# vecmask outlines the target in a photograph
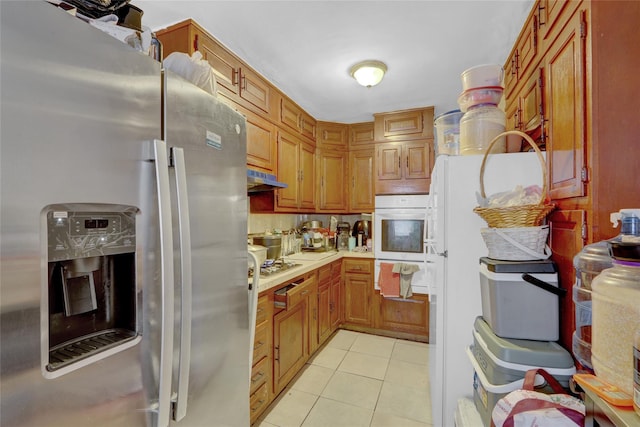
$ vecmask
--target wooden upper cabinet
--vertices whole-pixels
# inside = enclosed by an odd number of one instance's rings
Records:
[[[277,173],[277,132],[274,124],[262,117],[248,110],[236,105],[232,107],[245,116],[247,123],[246,131],[247,137],[247,165],[260,169],[273,174]]]
[[[561,0],[538,0],[532,12],[536,15],[538,26],[539,38],[542,49],[547,50],[561,31],[563,27],[570,17],[581,5],[582,1],[572,0],[573,1]]]
[[[316,141],[317,147],[338,150],[347,150],[349,143],[349,125],[345,124],[319,121],[317,122],[316,137]]]
[[[194,51],[200,51],[204,57],[213,68],[217,83],[224,88],[230,93],[235,95],[239,95],[239,84],[238,86],[239,77],[240,61],[220,44],[211,37],[195,23],[193,23],[193,45]]]
[[[543,118],[543,110],[542,91],[544,79],[544,75],[543,68],[532,74],[524,86],[522,92],[520,99],[520,122],[522,130],[527,132],[541,126]]]
[[[297,136],[284,131],[278,131],[278,148],[277,152],[278,164],[278,180],[287,184],[287,188],[275,190],[276,204],[270,208],[276,211],[310,211],[315,210],[315,147],[303,141]],[[252,207],[256,211],[262,210],[253,201],[262,198],[259,196],[271,196],[267,193],[251,197]]]
[[[374,143],[375,139],[374,132],[374,122],[363,122],[361,123],[355,123],[349,125],[349,144],[350,148],[362,148],[370,145]]]
[[[240,67],[240,97],[254,106],[258,108],[268,115],[271,111],[271,100],[273,89],[271,85],[248,67]]]
[[[418,139],[433,138],[434,107],[427,107],[426,108],[414,109],[383,113],[374,114],[374,137],[376,142],[405,141]]]
[[[348,157],[347,153],[343,151],[318,149],[316,153],[317,165],[317,177],[318,193],[316,210],[319,212],[347,212],[348,208],[347,199],[347,195],[348,187],[347,183],[348,163]]]
[[[301,174],[300,183],[301,181],[299,201],[300,200],[299,209],[305,211],[312,211],[316,209],[315,194],[316,189],[315,164],[315,147],[305,142],[301,142],[300,147],[300,170]]]
[[[517,87],[519,83],[527,79],[531,73],[532,67],[538,58],[539,49],[538,46],[538,19],[536,14],[530,14],[511,53],[504,66],[504,72],[505,96],[509,97]]]
[[[543,124],[544,114],[542,96],[542,91],[544,83],[544,70],[540,69],[531,75],[526,83],[514,97],[515,99],[511,102],[506,109],[506,126],[508,130],[518,130],[526,132],[531,132]]]
[[[236,102],[261,114],[268,116],[273,112],[273,96],[274,88],[262,77],[215,39],[205,30],[192,19],[189,19],[159,31],[155,34],[163,46],[163,56],[165,57],[174,52],[182,52],[192,55],[195,51],[199,51],[211,66],[215,75],[219,90]]]
[[[277,200],[277,204],[276,208],[290,208],[295,209],[299,207],[300,182],[300,141],[293,136],[287,133],[278,131],[277,156],[279,165],[277,177],[279,181],[287,184],[287,188],[279,189],[275,190]],[[252,201],[256,197],[252,196]]]
[[[375,152],[374,147],[366,149],[354,150],[349,151],[349,171],[350,175],[349,192],[349,212],[373,212],[375,207],[375,166],[374,166]]]
[[[279,111],[279,119],[280,123],[288,127],[303,136],[314,142],[316,141],[316,120],[308,114],[300,107],[288,98],[283,95],[280,96]]]
[[[582,32],[584,25],[584,13],[576,13],[566,25],[547,53],[544,69],[545,78],[544,103],[545,119],[548,119],[548,124],[545,128],[547,145],[547,162],[549,170],[550,195],[552,199],[561,199],[585,195],[584,178],[586,182],[586,170],[584,161],[585,139],[585,127],[584,120],[586,116],[585,105],[585,55]]]
[[[375,194],[423,194],[428,193],[431,180],[431,171],[433,167],[434,159],[432,140],[413,141],[376,144],[376,157],[375,161],[376,171]]]

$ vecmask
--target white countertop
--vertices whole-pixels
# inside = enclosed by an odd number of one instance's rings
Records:
[[[283,257],[301,265],[266,277],[260,277],[258,287],[259,292],[264,291],[288,281],[298,276],[321,267],[321,266],[342,258],[359,258],[374,259],[374,252],[365,252],[331,251],[318,253],[310,252],[303,252]],[[249,278],[249,282],[254,279]]]

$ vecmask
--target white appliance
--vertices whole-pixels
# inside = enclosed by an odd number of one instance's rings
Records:
[[[427,207],[427,218],[426,261],[435,266],[435,279],[430,294],[430,342],[433,346],[430,361],[431,392],[433,425],[442,426],[453,426],[458,399],[466,397],[472,398],[473,369],[465,353],[466,347],[472,343],[472,331],[475,318],[482,314],[479,272],[479,258],[488,254],[479,230],[487,225],[472,209],[478,205],[476,193],[480,191],[480,170],[483,155],[463,156],[442,156],[437,157],[433,173]],[[535,152],[491,155],[485,164],[484,184],[487,195],[514,189],[516,185],[542,185],[542,166]]]
[[[380,290],[378,281],[381,263],[397,263],[414,264],[418,266],[418,270],[412,275],[412,292],[418,294],[429,294],[429,285],[433,280],[433,266],[427,263],[425,259],[425,243],[427,235],[427,195],[389,195],[387,196],[375,196],[374,235],[374,253],[375,257],[374,284],[375,289]]]

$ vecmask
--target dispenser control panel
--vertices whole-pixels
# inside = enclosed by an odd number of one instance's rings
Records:
[[[96,212],[61,210],[52,210],[47,213],[49,261],[72,259],[79,257],[106,255],[131,252],[135,251],[136,242],[135,221],[136,210],[126,210],[119,212]]]

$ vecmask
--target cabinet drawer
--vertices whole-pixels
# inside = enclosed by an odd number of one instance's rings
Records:
[[[345,272],[348,273],[368,273],[366,274],[372,273],[372,269],[373,263],[369,260],[344,259],[344,264]]]
[[[269,347],[269,331],[268,324],[264,324],[256,328],[254,343],[253,358],[253,363],[255,363],[264,357],[269,355],[270,352]]]
[[[331,278],[331,264],[326,264],[318,269],[318,281],[319,285],[321,285],[325,282],[329,281]]]
[[[252,421],[262,412],[269,402],[268,399],[268,388],[267,383],[263,383],[256,391],[256,392],[250,395],[250,416]]]
[[[267,295],[259,297],[257,304],[256,313],[256,325],[260,325],[269,319],[269,300]]]
[[[264,357],[261,361],[254,366],[252,370],[250,382],[250,394],[252,394],[264,383],[269,379],[270,375],[270,371],[269,358]]]
[[[276,307],[288,310],[294,307],[299,303],[305,300],[311,289],[311,281],[302,279],[300,281],[292,283],[274,292],[274,302]]]

